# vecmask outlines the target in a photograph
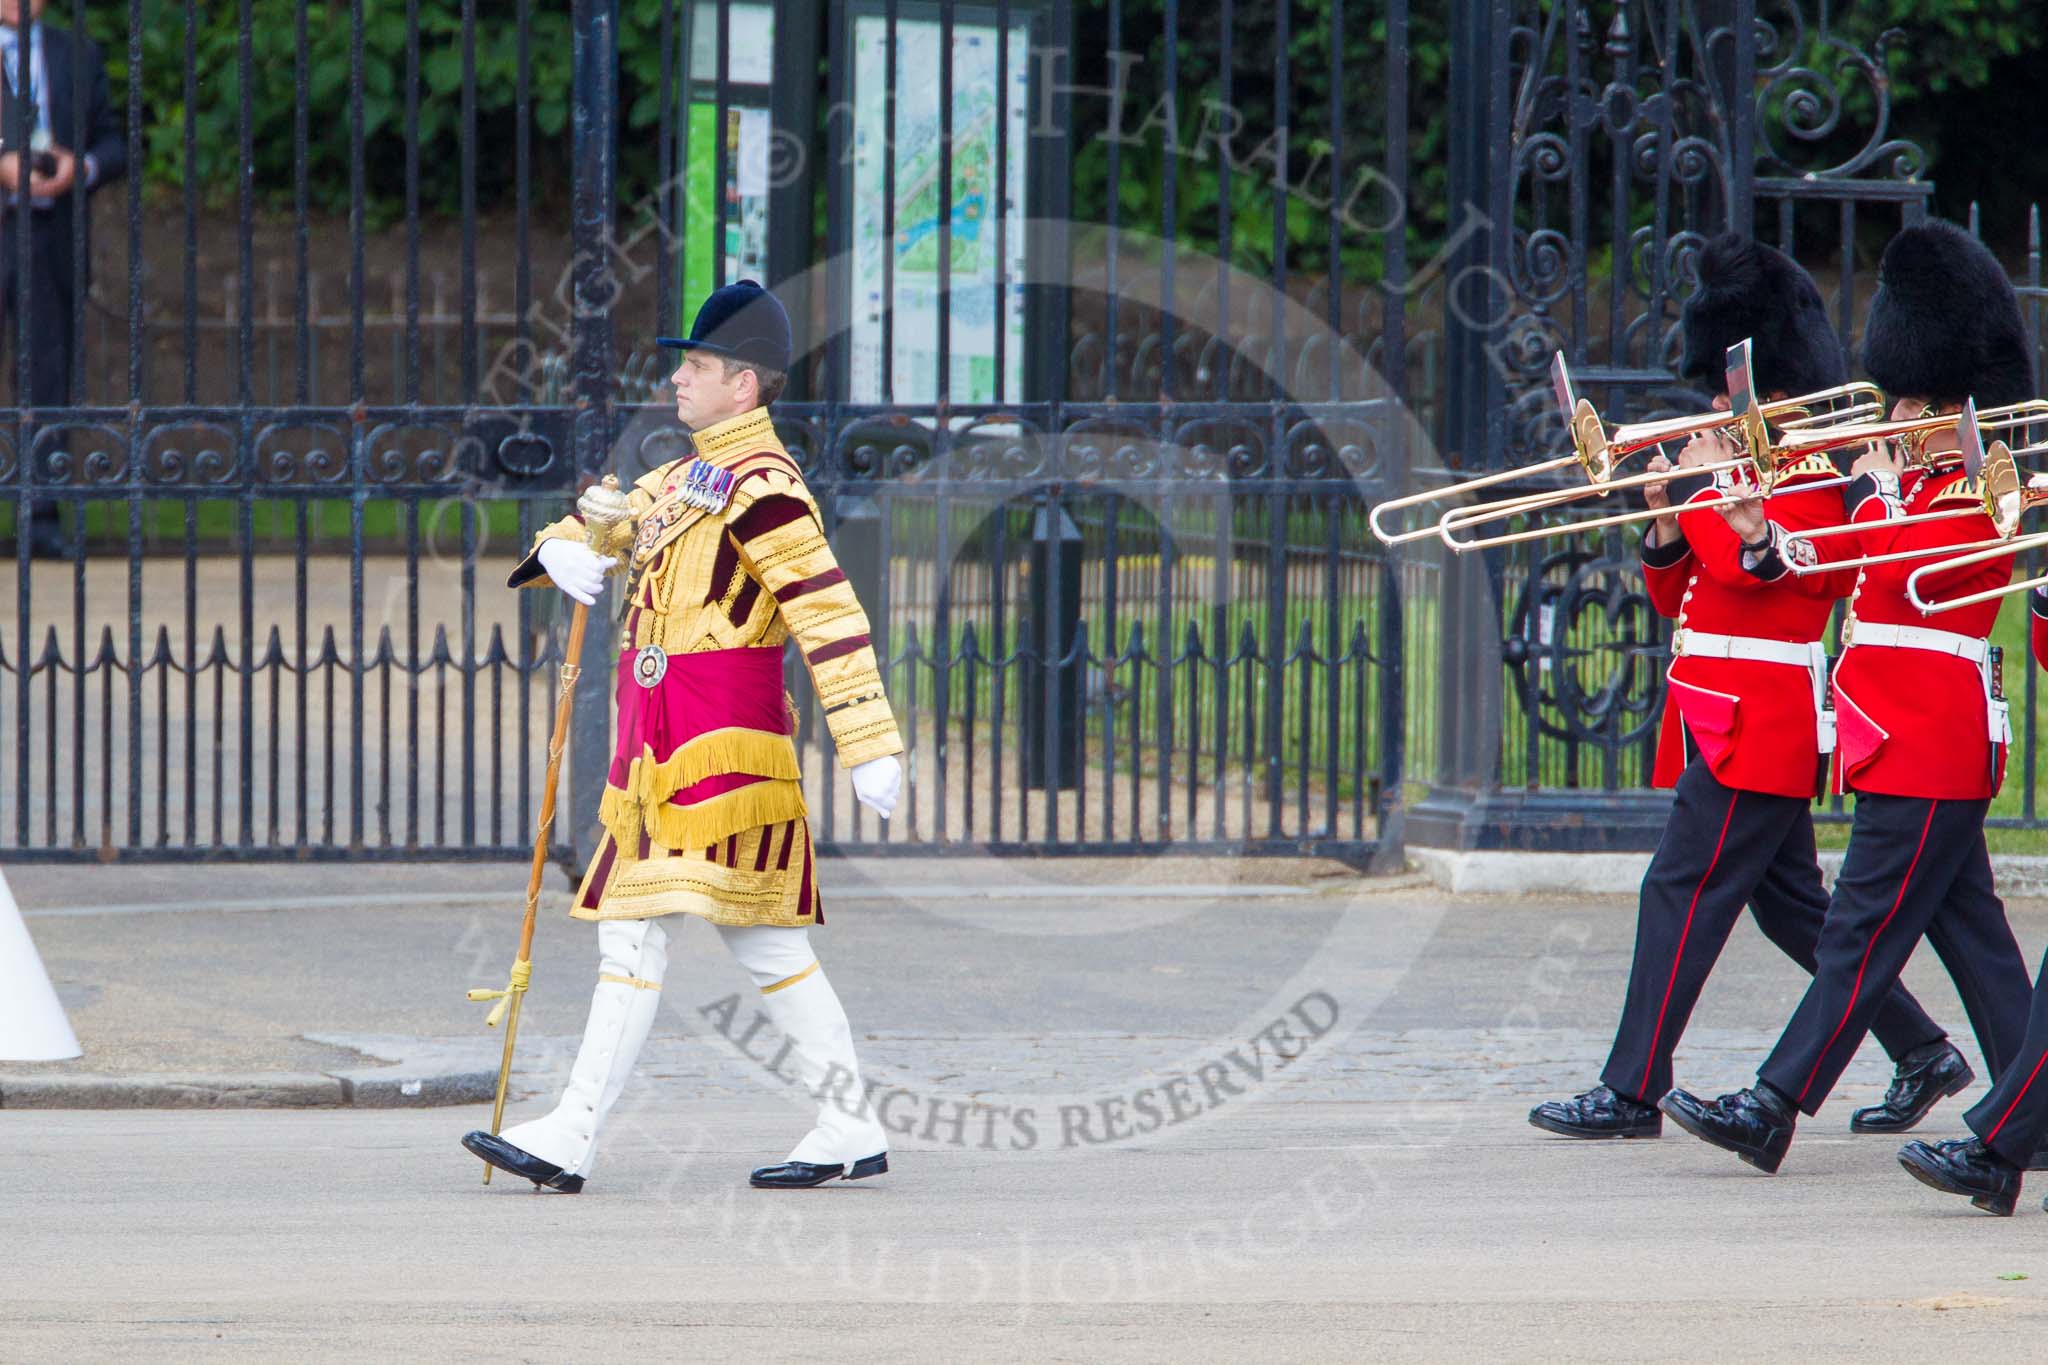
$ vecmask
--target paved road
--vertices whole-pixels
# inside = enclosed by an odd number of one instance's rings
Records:
[[[1686,1139],[1589,1147],[1543,1137],[1521,1119],[1530,1099],[1584,1085],[1597,1068],[1626,968],[1632,922],[1626,901],[1478,898],[1283,869],[943,864],[831,868],[838,897],[817,942],[847,1002],[894,1135],[888,1178],[779,1198],[741,1186],[747,1167],[782,1153],[804,1122],[800,1098],[773,1083],[743,1036],[745,983],[701,926],[680,935],[658,1034],[587,1194],[541,1197],[502,1181],[486,1191],[454,1140],[481,1112],[0,1112],[0,1358],[66,1361],[140,1352],[180,1359],[482,1358],[547,1360],[746,1353],[773,1359],[1486,1359],[1569,1352],[1580,1359],[2037,1359],[2048,1320],[2048,1180],[2010,1221],[1984,1218],[1905,1179],[1887,1141],[1847,1135],[1846,1109],[1880,1089],[1887,1067],[1869,1047],[1774,1180]],[[8,872],[97,1067],[320,1061],[382,1048],[491,1048],[459,988],[501,972],[516,910],[503,870],[248,871],[12,868]],[[1680,1052],[1681,1079],[1706,1090],[1741,1084],[1799,991],[1800,976],[1744,925]],[[579,1026],[590,973],[588,928],[550,917],[544,928],[520,1088],[549,1095]],[[1961,1020],[1954,994],[1930,959],[1911,969],[1937,1017]],[[2048,904],[2022,903],[2014,918],[2030,953],[2048,937]],[[1954,1104],[1927,1131],[1958,1132]]]
[[[0,1290],[0,1338],[10,1359],[484,1359],[1147,1360],[1578,1359],[2037,1360],[2048,1324],[2048,1226],[2040,1212],[2000,1222],[1948,1206],[1904,1179],[1880,1146],[1830,1134],[1811,1141],[1790,1173],[1770,1180],[1682,1140],[1589,1149],[1540,1138],[1509,1104],[1326,1104],[1259,1107],[1158,1144],[1035,1160],[970,1148],[901,1146],[887,1178],[792,1196],[745,1190],[736,1176],[788,1135],[792,1114],[775,1107],[649,1098],[637,1105],[587,1194],[572,1199],[477,1183],[453,1113],[22,1114],[6,1120],[7,1272]]]

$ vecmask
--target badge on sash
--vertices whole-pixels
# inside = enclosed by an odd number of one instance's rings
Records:
[[[667,670],[667,653],[657,644],[649,644],[637,652],[634,662],[633,673],[635,680],[641,688],[651,690],[660,683]]]

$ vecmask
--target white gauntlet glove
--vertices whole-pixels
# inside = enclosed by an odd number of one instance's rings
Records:
[[[862,804],[873,810],[884,820],[889,818],[898,802],[902,787],[902,766],[897,757],[892,755],[870,760],[857,765],[850,770],[850,777],[857,797]]]
[[[605,572],[617,563],[616,559],[599,555],[582,542],[563,538],[545,540],[536,553],[540,563],[550,579],[571,598],[587,606],[594,605],[605,587]]]

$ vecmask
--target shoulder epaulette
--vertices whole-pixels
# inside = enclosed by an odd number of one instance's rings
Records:
[[[1960,476],[1936,490],[1929,496],[1927,506],[1934,507],[1967,504],[1982,506],[1986,500],[1982,479]]]
[[[1791,465],[1780,468],[1776,477],[1779,484],[1796,479],[1803,479],[1819,477],[1835,477],[1839,474],[1832,461],[1823,453],[1815,451],[1810,453]]]

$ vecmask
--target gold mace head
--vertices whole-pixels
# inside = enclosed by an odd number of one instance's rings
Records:
[[[630,504],[615,475],[606,474],[601,482],[586,489],[578,498],[577,509],[587,525],[593,529],[608,527],[631,519]]]

